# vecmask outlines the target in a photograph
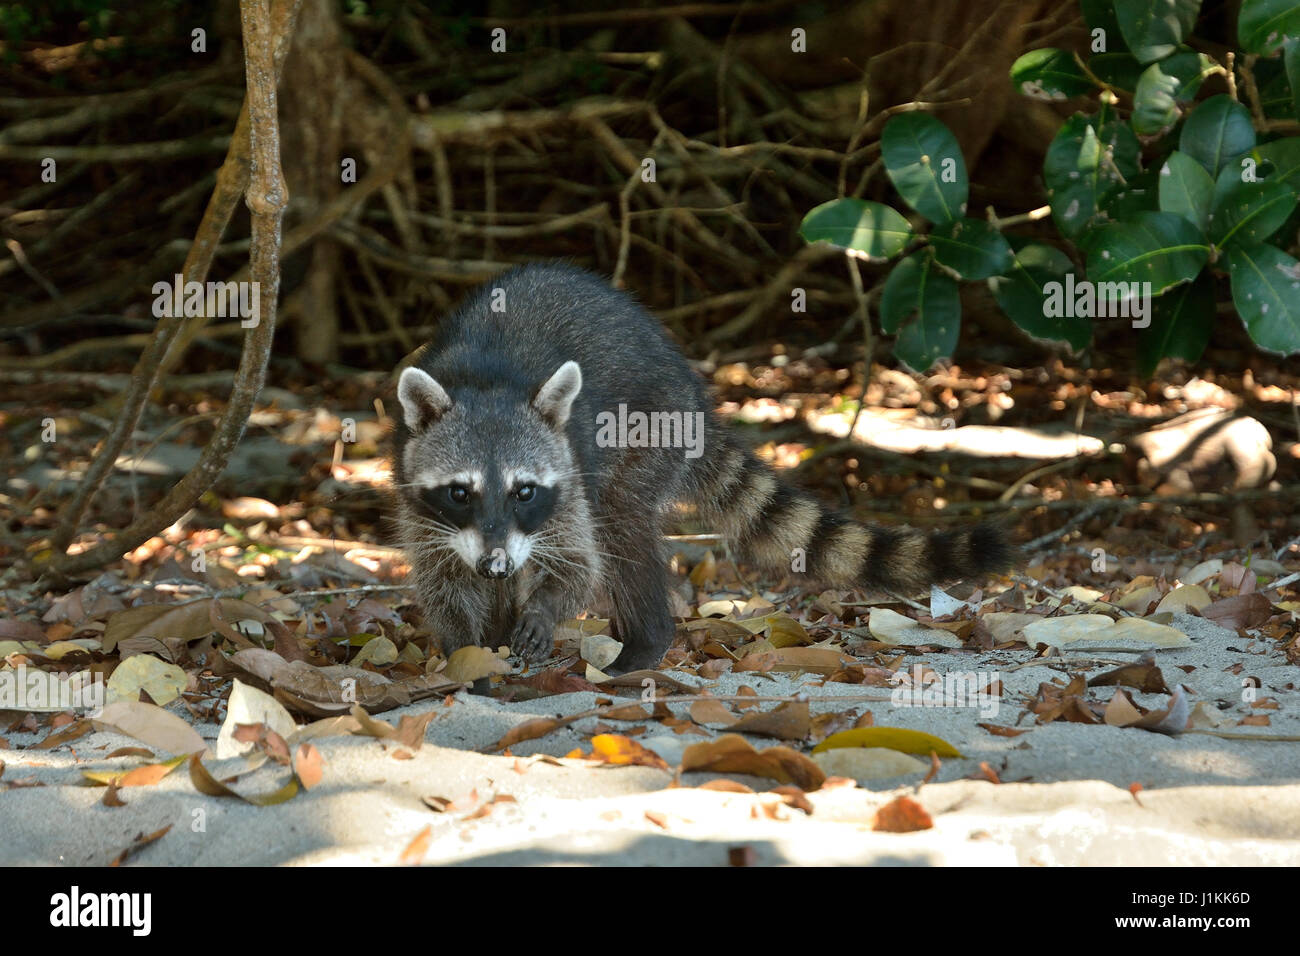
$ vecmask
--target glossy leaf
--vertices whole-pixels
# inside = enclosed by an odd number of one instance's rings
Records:
[[[1129,176],[1137,176],[1139,147],[1136,137],[1128,125],[1100,114],[1090,117],[1077,114],[1065,122],[1049,147],[1044,164],[1044,178],[1048,189],[1054,220],[1066,237],[1077,238],[1097,223],[1101,204],[1105,197],[1122,186]]]
[[[1250,115],[1246,108],[1225,94],[1220,94],[1198,104],[1185,120],[1178,148],[1198,161],[1213,176],[1217,176],[1224,166],[1235,161],[1255,145],[1255,133]]]
[[[1012,261],[1011,247],[1001,233],[985,220],[965,218],[936,228],[929,236],[935,259],[962,279],[977,280],[1000,274],[1010,268]]]
[[[1004,275],[990,278],[989,286],[998,304],[1017,326],[1035,339],[1067,342],[1075,351],[1086,347],[1093,335],[1088,317],[1068,316],[1049,316],[1044,304],[1048,295],[1045,287],[1052,283],[1063,284],[1074,267],[1069,257],[1054,247],[1039,243],[1023,243],[1015,252],[1012,266]]]
[[[885,126],[881,138],[882,157],[887,173],[900,195],[911,207],[934,223],[946,223],[962,217],[965,213],[969,190],[969,180],[958,142],[946,125],[929,114],[914,112],[893,116]]]
[[[799,233],[808,242],[823,241],[839,247],[856,250],[873,259],[886,260],[900,253],[912,236],[911,228],[906,219],[895,210],[883,204],[851,198],[845,198],[824,203],[807,212],[801,224]]]
[[[1174,151],[1161,169],[1159,177],[1159,210],[1182,216],[1202,231],[1206,228],[1214,193],[1215,183],[1203,166],[1185,153]]]
[[[1235,244],[1264,242],[1278,230],[1296,208],[1297,198],[1295,191],[1285,182],[1278,178],[1253,182],[1242,182],[1236,177],[1232,177],[1232,187],[1217,198],[1211,213],[1208,235],[1217,247],[1230,247]]]
[[[1181,116],[1180,104],[1189,102],[1194,98],[1211,63],[1208,57],[1185,49],[1147,67],[1139,78],[1134,96],[1134,110],[1131,120],[1134,131],[1140,135],[1155,135],[1173,126]]]
[[[1300,262],[1273,246],[1260,243],[1236,246],[1229,251],[1228,258],[1233,303],[1254,342],[1263,350],[1287,355],[1300,352]]]
[[[887,334],[897,333],[895,355],[912,369],[923,372],[941,358],[951,355],[957,344],[961,313],[958,284],[935,264],[929,250],[921,250],[906,258],[893,268],[883,290],[881,300],[881,328]]]
[[[1147,63],[1164,58],[1173,53],[1192,31],[1200,10],[1201,0],[1115,0],[1114,7],[1120,30],[1128,47],[1140,62]]]
[[[1081,70],[1070,52],[1056,48],[1041,48],[1024,54],[1015,61],[1010,72],[1012,82],[1021,94],[1039,99],[1060,100],[1092,91],[1095,87],[1093,83]]]
[[[1108,224],[1097,231],[1086,244],[1088,256],[1088,279],[1094,283],[1113,282],[1151,282],[1151,295],[1158,295],[1175,285],[1192,280],[1206,264],[1210,250],[1197,228],[1181,216],[1166,212],[1138,213],[1134,220]]]
[[[1274,51],[1289,37],[1300,37],[1300,5],[1293,0],[1242,0],[1237,27],[1239,45],[1248,52],[1265,55]]]
[[[1199,360],[1209,340],[1216,317],[1216,306],[1214,280],[1208,272],[1203,272],[1195,281],[1174,288],[1155,299],[1151,325],[1139,332],[1138,347],[1139,371],[1145,377],[1151,377],[1162,358],[1178,357],[1193,363]]]

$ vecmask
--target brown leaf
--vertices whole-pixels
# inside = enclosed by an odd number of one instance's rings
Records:
[[[392,734],[391,739],[398,744],[417,750],[421,748],[424,743],[428,726],[436,715],[435,711],[430,710],[417,716],[404,715],[400,718],[398,726]]]
[[[302,743],[295,752],[293,759],[293,771],[305,789],[310,789],[319,784],[323,776],[323,758],[318,749],[309,743]]]
[[[565,725],[563,719],[553,718],[534,718],[512,727],[491,749],[503,749],[521,742],[540,738]]]
[[[1132,687],[1143,693],[1171,693],[1164,680],[1163,675],[1151,656],[1144,656],[1141,660],[1124,665],[1096,676],[1088,680],[1088,687],[1101,686],[1122,685]]]
[[[696,789],[708,790],[712,791],[751,794],[755,792],[753,789],[739,782],[724,778],[717,778],[700,785]]]
[[[601,690],[617,687],[627,687],[636,688],[639,695],[645,679],[649,679],[657,689],[666,686],[673,695],[693,695],[699,692],[695,686],[683,683],[664,673],[653,670],[637,670],[613,677],[599,683]],[[655,695],[664,696],[658,689]]]
[[[424,860],[432,840],[432,825],[426,825],[410,842],[400,855],[399,862],[405,865],[417,865]]]
[[[692,720],[700,724],[720,724],[724,726],[731,726],[739,719],[722,701],[705,697],[692,704],[689,712]]]
[[[594,692],[598,690],[597,686],[579,675],[569,672],[567,668],[556,667],[543,670],[529,676],[509,679],[509,684],[531,687],[550,695],[585,691]]]
[[[814,808],[803,790],[792,785],[782,785],[772,788],[769,792],[779,795],[786,806],[801,810],[808,816],[813,816]]]
[[[243,743],[253,743],[256,749],[264,753],[273,760],[283,766],[287,766],[290,762],[289,746],[282,736],[262,723],[237,724],[233,736],[236,741]]]
[[[1272,613],[1272,604],[1265,595],[1256,591],[1215,601],[1200,610],[1201,615],[1227,628],[1235,630],[1242,628],[1256,627],[1268,619]]]
[[[931,816],[918,802],[907,796],[901,796],[877,810],[872,822],[873,831],[901,833],[918,831],[933,828],[933,822]]]
[[[788,740],[803,740],[811,733],[811,719],[808,701],[782,702],[771,711],[752,713],[743,717],[730,726],[732,733],[746,733]]]
[[[115,782],[110,782],[106,788],[104,796],[101,801],[104,806],[113,808],[127,806],[126,802],[121,799],[119,795],[119,785]]]
[[[37,750],[48,750],[77,739],[92,731],[93,727],[93,721],[87,718],[77,720],[62,731],[53,732],[41,741],[30,748]]]
[[[886,668],[869,666],[856,662],[834,672],[826,679],[831,682],[858,684],[881,687],[893,687],[894,672]]]
[[[984,722],[980,722],[976,724],[995,736],[1008,737],[1015,737],[1027,732],[1028,728],[1022,729],[1007,726]]]
[[[284,623],[269,617],[263,624],[270,631],[274,639],[273,649],[286,661],[301,661],[308,662],[311,658],[291,630]]]
[[[1147,713],[1136,705],[1125,691],[1117,690],[1106,706],[1104,720],[1107,725],[1119,727],[1126,727],[1136,724]]]
[[[636,721],[647,720],[651,718],[651,713],[643,706],[639,704],[627,704],[617,707],[612,707],[603,713],[602,717],[617,721]]]
[[[38,626],[32,622],[9,618],[0,618],[0,640],[10,640],[46,643],[46,633]]]
[[[118,854],[108,865],[112,867],[120,866],[143,849],[168,833],[173,825],[168,825],[150,834],[138,834],[134,839],[132,844]]]
[[[742,737],[736,734],[726,734],[714,740],[692,745],[684,750],[680,769],[684,772],[700,770],[724,773],[745,773],[777,780],[783,783],[792,783],[806,791],[817,790],[825,779],[825,773],[807,756],[784,746],[774,746],[758,752]]]
[[[747,655],[734,663],[732,668],[734,672],[751,672],[765,673],[772,670],[777,664],[778,660],[775,652],[755,652]]]

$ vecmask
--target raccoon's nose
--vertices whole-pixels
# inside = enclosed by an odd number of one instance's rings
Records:
[[[500,554],[485,554],[477,561],[477,570],[480,575],[487,578],[497,579],[509,577],[515,570],[514,562],[510,557]]]

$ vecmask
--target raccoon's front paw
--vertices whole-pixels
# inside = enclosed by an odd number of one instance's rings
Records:
[[[515,624],[510,640],[511,654],[527,662],[537,662],[549,657],[553,648],[555,621],[549,616],[541,612],[525,610]]]

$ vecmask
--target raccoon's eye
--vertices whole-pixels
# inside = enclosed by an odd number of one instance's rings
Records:
[[[463,504],[467,502],[470,496],[470,491],[466,487],[459,485],[449,486],[448,495],[451,501],[457,504]]]
[[[526,484],[519,487],[514,493],[518,501],[523,502],[527,502],[533,499],[536,491],[535,486]]]

